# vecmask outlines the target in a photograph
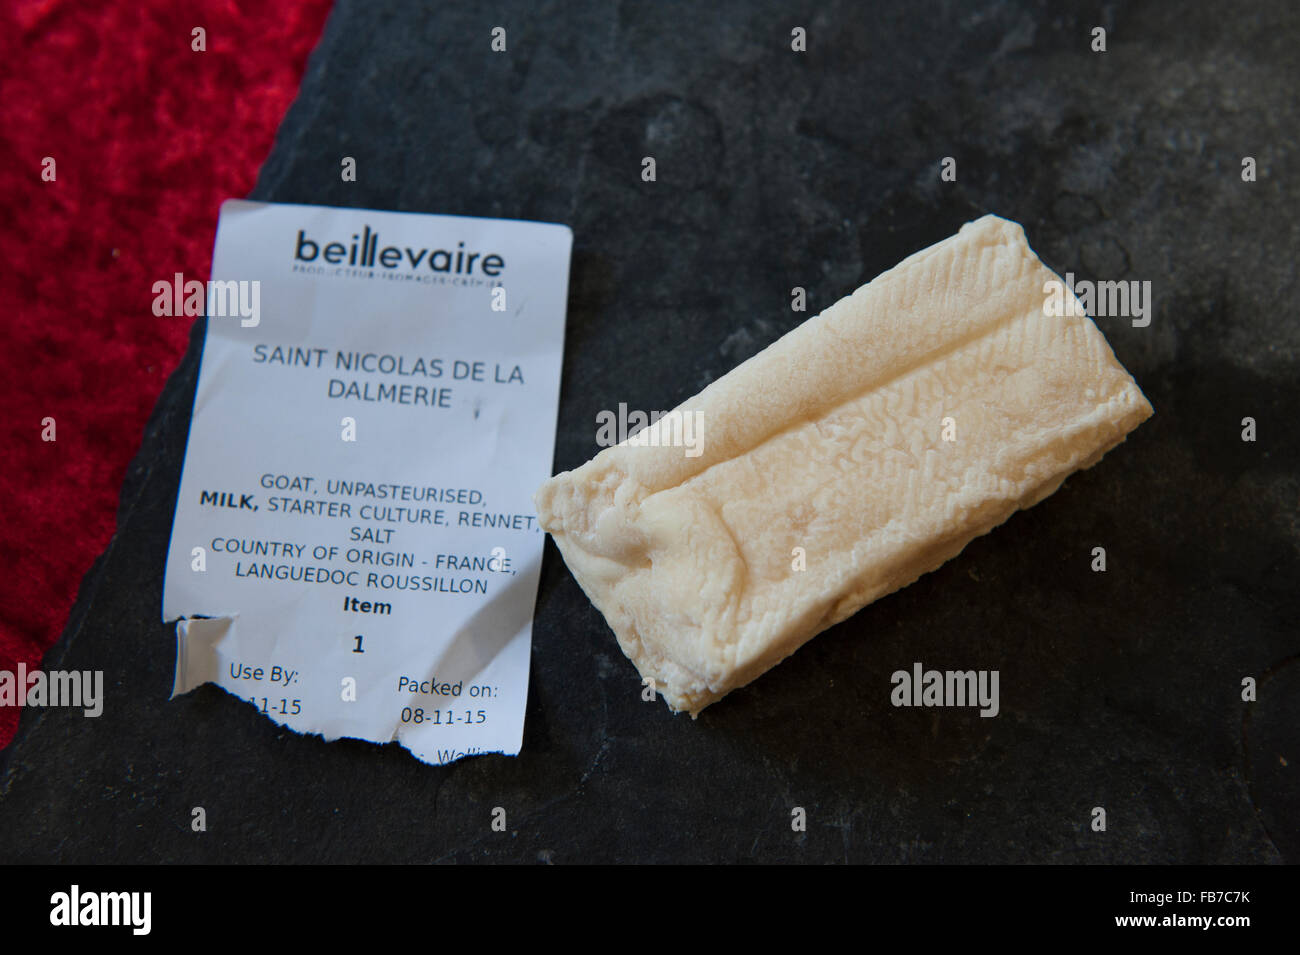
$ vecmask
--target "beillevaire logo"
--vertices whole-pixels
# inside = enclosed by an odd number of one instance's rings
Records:
[[[294,258],[298,262],[317,262],[367,268],[403,269],[415,270],[421,268],[451,275],[471,276],[477,274],[491,278],[499,276],[506,266],[500,254],[466,250],[464,241],[458,242],[455,250],[425,247],[419,248],[387,246],[380,248],[380,235],[366,225],[361,233],[352,235],[350,243],[323,240],[308,235],[301,228],[297,234]]]

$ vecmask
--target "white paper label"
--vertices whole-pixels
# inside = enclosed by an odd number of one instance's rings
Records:
[[[207,298],[208,324],[166,570],[162,618],[179,621],[174,696],[212,681],[295,731],[402,744],[422,761],[437,764],[484,751],[518,754],[522,740],[534,608],[543,548],[531,495],[552,471],[572,234],[566,225],[230,201],[222,207]]]

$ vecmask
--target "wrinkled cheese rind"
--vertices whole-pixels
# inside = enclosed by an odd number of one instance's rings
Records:
[[[974,538],[1052,493],[1071,472],[1092,465],[1153,411],[1090,318],[1044,315],[1045,282],[1061,280],[1036,258],[1017,223],[987,215],[905,261],[801,325],[675,409],[700,415],[703,453],[691,457],[683,447],[622,444],[546,481],[535,496],[541,526],[552,534],[573,575],[612,628],[623,651],[675,711],[699,711],[769,669],[817,633],[949,560]],[[807,569],[794,570],[795,548],[803,548]],[[943,440],[945,418],[951,418],[956,440]]]

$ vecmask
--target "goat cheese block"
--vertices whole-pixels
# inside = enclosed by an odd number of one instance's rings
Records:
[[[552,535],[576,580],[606,619],[624,652],[674,711],[698,712],[773,667],[813,636],[956,556],[968,542],[1049,495],[1075,470],[1090,467],[1154,411],[1082,307],[1055,316],[1044,306],[1058,277],[1035,256],[1018,224],[990,215],[964,225],[956,235],[918,252],[793,330],[642,431],[544,483],[534,496],[541,527]]]

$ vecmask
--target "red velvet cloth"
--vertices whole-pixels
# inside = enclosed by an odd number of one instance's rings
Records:
[[[191,319],[154,317],[152,283],[176,274],[206,280],[219,204],[250,189],[329,10],[329,0],[283,0],[277,3],[189,2],[163,0],[99,3],[6,1],[0,4],[0,305],[0,386],[5,393],[0,488],[4,525],[0,540],[0,670],[34,669],[62,630],[83,575],[113,535],[120,484],[163,383],[185,350]],[[0,748],[11,740],[20,710],[0,707]],[[192,30],[206,30],[206,52],[192,50]],[[42,420],[54,418],[56,441],[42,441]],[[55,181],[42,181],[44,157],[55,159]]]

